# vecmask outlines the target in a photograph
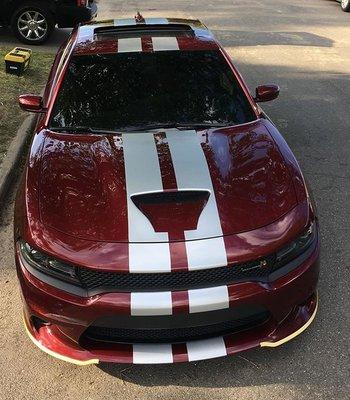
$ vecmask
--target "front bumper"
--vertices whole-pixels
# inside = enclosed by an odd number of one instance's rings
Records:
[[[274,347],[289,341],[307,328],[315,317],[318,302],[316,291],[319,269],[319,249],[318,244],[308,259],[294,270],[270,283],[246,282],[229,285],[229,307],[233,309],[246,305],[258,305],[269,311],[269,317],[263,324],[245,330],[200,340],[191,340],[181,343],[115,343],[100,341],[81,341],[86,329],[100,317],[124,315],[127,311],[125,293],[107,293],[84,298],[67,293],[49,285],[36,278],[27,271],[17,253],[16,256],[17,270],[20,281],[24,306],[24,319],[27,332],[34,343],[44,351],[51,355],[66,361],[81,365],[106,362],[145,364],[150,363],[167,363],[202,360],[228,355],[256,347]],[[46,324],[35,324],[35,317],[42,319]],[[178,300],[181,304],[181,295]]]

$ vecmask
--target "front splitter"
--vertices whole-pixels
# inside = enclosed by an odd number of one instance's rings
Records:
[[[99,345],[88,348],[83,348],[62,335],[56,326],[52,325],[43,326],[36,330],[25,315],[24,322],[26,331],[33,343],[43,351],[55,358],[78,365],[89,365],[101,362],[144,364],[157,364],[204,360],[233,354],[256,347],[277,347],[293,339],[307,329],[313,321],[316,315],[318,307],[318,296],[315,294],[309,298],[308,302],[295,308],[278,326],[259,327],[250,331],[239,332],[209,339],[189,341],[185,343],[153,344],[126,344],[122,343]]]

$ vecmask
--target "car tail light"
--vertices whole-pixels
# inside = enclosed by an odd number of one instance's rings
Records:
[[[87,3],[87,0],[77,0],[77,5],[81,7],[86,7]]]

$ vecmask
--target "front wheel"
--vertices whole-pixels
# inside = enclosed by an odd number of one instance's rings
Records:
[[[346,12],[350,12],[350,0],[342,0],[341,2],[341,6],[342,10]]]
[[[24,3],[14,14],[11,25],[14,33],[18,39],[24,43],[29,44],[38,45],[44,43],[50,36],[54,28],[54,20],[52,15],[49,10],[34,2]]]

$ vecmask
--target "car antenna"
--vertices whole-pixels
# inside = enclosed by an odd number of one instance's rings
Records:
[[[145,19],[144,18],[140,13],[138,10],[137,13],[134,18],[136,23],[145,23]]]

